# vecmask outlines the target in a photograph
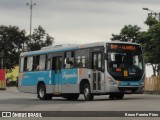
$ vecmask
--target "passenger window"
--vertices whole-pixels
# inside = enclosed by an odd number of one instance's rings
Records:
[[[24,57],[21,57],[20,62],[20,72],[23,72],[24,70]]]
[[[81,60],[82,58],[82,67],[86,67],[86,61],[85,56],[82,56]]]
[[[79,56],[77,56],[76,59],[76,66],[78,67],[82,67],[81,57]]]
[[[33,57],[28,57],[27,62],[27,70],[25,71],[32,71],[33,69]]]
[[[38,54],[35,58],[35,70],[39,70],[39,64],[40,56]]]
[[[65,68],[73,68],[74,66],[74,52],[67,52],[65,56],[64,65],[65,63]]]
[[[98,68],[101,68],[102,66],[102,54],[99,53],[98,56]]]
[[[47,70],[50,70],[51,68],[51,62],[50,58],[47,62]]]
[[[81,67],[85,68],[89,67],[89,50],[87,49],[83,49],[85,50],[77,50],[76,53],[76,65],[77,67]]]
[[[46,55],[40,55],[39,66],[39,68],[37,69],[41,70],[45,70],[46,60]]]
[[[96,70],[97,68],[97,54],[94,54],[93,57],[93,69]]]
[[[25,57],[24,60],[24,69],[22,70],[27,71],[28,71],[27,68],[27,57]]]
[[[39,55],[35,57],[36,61],[35,59],[35,70],[37,71],[41,70],[45,70],[46,68],[46,55]]]

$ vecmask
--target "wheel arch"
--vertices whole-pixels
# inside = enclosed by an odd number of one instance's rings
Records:
[[[45,86],[45,82],[43,81],[39,81],[37,85],[37,92],[38,94],[38,89],[41,84],[44,84]]]
[[[87,84],[85,83],[89,84],[89,85],[91,88],[90,83],[88,79],[82,79],[80,83],[80,88],[79,86],[81,95],[83,92],[83,88],[84,84]]]

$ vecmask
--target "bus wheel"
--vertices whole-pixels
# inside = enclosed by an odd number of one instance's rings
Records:
[[[83,91],[84,97],[86,101],[92,101],[94,97],[94,96],[91,92],[90,87],[88,83],[86,83],[85,85],[84,83]]]
[[[37,93],[40,100],[51,100],[53,95],[51,94],[46,94],[46,88],[44,84],[40,84],[38,87],[38,92]]]
[[[65,95],[65,97],[67,100],[71,100],[75,101],[78,100],[79,96],[79,94],[67,94],[69,95]]]
[[[113,93],[109,95],[109,99],[114,100],[116,98],[115,93],[114,95]]]
[[[116,95],[116,99],[123,99],[124,95],[123,93],[119,93]]]

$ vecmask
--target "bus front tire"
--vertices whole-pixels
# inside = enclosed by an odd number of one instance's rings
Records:
[[[83,91],[85,101],[92,101],[94,97],[94,96],[91,92],[89,84],[87,83],[88,84],[84,84]]]
[[[114,100],[115,99],[115,95],[114,94],[110,94],[109,97],[109,99]]]
[[[37,90],[38,98],[41,100],[51,100],[53,96],[52,94],[46,94],[46,88],[44,84],[40,84],[38,87],[38,92]]]
[[[120,93],[116,95],[116,99],[123,99],[124,95],[123,93]]]

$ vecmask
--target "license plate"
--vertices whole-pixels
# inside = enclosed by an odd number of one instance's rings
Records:
[[[130,90],[125,90],[126,93],[132,93],[132,91]]]

